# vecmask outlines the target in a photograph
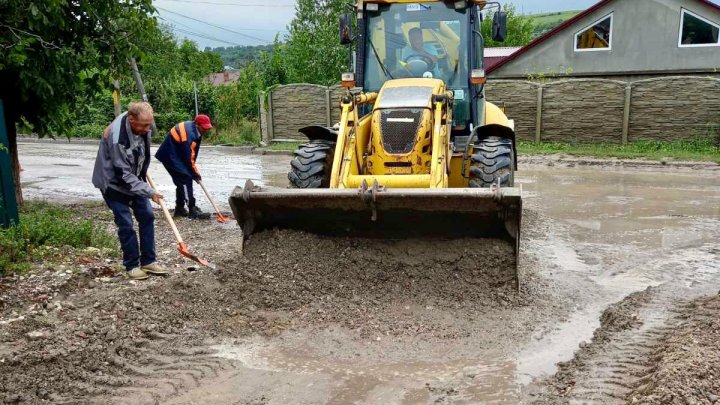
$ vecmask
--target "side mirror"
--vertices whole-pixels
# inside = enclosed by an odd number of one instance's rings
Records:
[[[350,19],[349,14],[345,14],[340,16],[339,24],[340,40],[341,45],[348,45],[352,43],[352,31]]]
[[[496,42],[504,42],[507,36],[507,13],[502,11],[498,11],[494,13],[493,20],[492,39]]]

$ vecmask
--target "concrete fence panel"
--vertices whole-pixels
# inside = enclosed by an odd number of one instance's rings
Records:
[[[625,143],[643,139],[658,140],[672,140],[704,136],[720,127],[720,79],[710,77],[679,76],[648,79],[632,82],[607,79],[566,79],[544,83],[521,80],[492,80],[485,86],[488,101],[504,106],[508,117],[515,120],[518,139],[528,141],[538,140],[551,141]],[[310,125],[332,126],[340,120],[340,99],[345,90],[339,86],[328,87],[309,84],[294,84],[277,87],[270,92],[260,110],[263,141],[268,142],[282,140],[305,140],[297,129]]]
[[[523,140],[530,141],[535,139],[537,115],[537,95],[540,84],[528,81],[510,81],[499,80],[488,82],[485,87],[486,96],[488,101],[500,106],[504,104],[507,116],[515,121],[515,128],[518,139]]]
[[[293,84],[276,87],[271,93],[272,125],[272,134],[273,140],[307,140],[302,134],[298,133],[298,129],[310,125],[326,125],[328,116],[327,87],[310,84]]]
[[[625,106],[626,82],[598,79],[578,79],[576,80],[564,80],[545,84],[543,91],[541,140],[546,141],[601,142],[621,143],[623,138],[623,121]]]
[[[341,99],[342,95],[346,92],[345,88],[338,86],[333,86],[329,88],[330,96],[331,118],[331,126],[339,122],[341,114]]]
[[[632,86],[632,92],[629,137],[629,141],[646,140],[662,140],[666,141],[691,138],[708,135],[708,128],[720,127],[720,79],[708,77],[698,77],[679,76],[658,78],[634,82]]]

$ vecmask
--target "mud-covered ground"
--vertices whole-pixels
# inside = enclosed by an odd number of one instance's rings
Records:
[[[165,400],[223,369],[233,369],[232,363],[213,356],[212,344],[255,335],[268,338],[295,332],[330,340],[321,347],[335,349],[334,358],[342,362],[402,361],[414,356],[461,362],[470,351],[517,350],[516,342],[527,338],[537,323],[565,316],[567,304],[557,288],[531,274],[523,275],[523,291],[515,291],[510,270],[514,268],[513,249],[504,242],[486,239],[385,241],[376,239],[331,238],[290,231],[271,231],[251,236],[241,257],[237,226],[185,220],[180,223],[193,252],[217,262],[218,270],[187,271],[192,265],[170,251],[173,244],[168,228],[159,226],[158,244],[166,264],[174,270],[170,277],[131,282],[100,256],[82,256],[83,269],[74,267],[78,262],[65,264],[63,268],[43,268],[23,276],[3,279],[0,345],[0,398],[5,402],[152,402]],[[98,205],[75,207],[88,217],[105,218],[105,209]],[[421,387],[424,395],[442,397],[444,388]],[[539,225],[536,213],[526,212],[526,223]],[[458,343],[457,353],[447,353],[446,342]],[[361,348],[369,342],[377,348],[370,350]]]
[[[174,271],[170,276],[135,282],[127,281],[115,261],[94,250],[75,252],[64,264],[39,267],[27,275],[3,279],[0,330],[0,397],[3,403],[189,403],[214,397],[212,403],[280,403],[280,398],[265,394],[261,379],[232,379],[254,364],[242,347],[244,343],[266,341],[291,350],[307,350],[306,356],[322,355],[340,364],[370,364],[378,362],[435,361],[456,365],[453,371],[409,366],[393,370],[428,380],[421,387],[405,387],[404,403],[470,403],[473,380],[487,371],[467,360],[475,353],[517,352],[539,325],[558,322],[568,317],[573,300],[581,299],[529,271],[533,263],[522,264],[522,290],[516,293],[508,277],[513,264],[511,247],[499,241],[482,239],[385,241],[369,239],[331,238],[284,230],[253,235],[241,255],[236,226],[184,220],[179,223],[193,251],[216,262],[218,271],[199,269],[173,253],[174,243],[166,226],[159,225],[158,246],[165,263]],[[607,394],[623,403],[717,403],[719,372],[720,296],[673,304],[671,322],[644,327],[647,307],[666,304],[661,287],[650,287],[606,308],[590,343],[583,343],[571,361],[561,363],[558,372],[545,382],[537,382],[525,399],[497,396],[491,402],[567,403],[581,394],[605,404]],[[352,390],[339,390],[331,395],[306,396],[300,403],[345,403],[354,398]],[[547,230],[547,219],[528,209],[524,217],[530,239]],[[73,206],[83,216],[111,223],[105,208],[97,203]],[[598,370],[617,367],[615,379],[599,377]],[[298,345],[297,336],[318,339],[313,345]],[[291,385],[297,376],[275,377]],[[506,383],[490,380],[490,391]],[[233,385],[248,383],[251,388],[238,391]],[[358,376],[344,370],[350,376],[374,380],[377,376]],[[278,362],[289,368],[304,366]]]
[[[133,403],[211,404],[432,403],[717,403],[720,370],[717,351],[720,313],[720,186],[716,167],[587,161],[562,157],[527,158],[516,180],[523,186],[524,213],[520,263],[521,291],[508,284],[511,248],[497,240],[390,240],[326,237],[285,230],[253,234],[242,253],[236,225],[184,220],[178,225],[193,252],[218,264],[218,270],[197,269],[177,254],[170,230],[157,212],[159,259],[174,271],[169,277],[131,283],[117,270],[117,260],[91,249],[67,254],[64,262],[39,264],[28,274],[0,279],[0,403]],[[56,153],[45,146],[24,145],[21,149],[29,198],[47,198],[49,190],[67,189],[69,202],[97,198],[85,179],[95,148],[75,145]],[[209,148],[210,173],[221,196],[223,182],[243,183],[245,177],[267,184],[282,185],[286,157],[228,156]],[[79,213],[113,229],[110,212],[98,203],[75,205]],[[72,161],[74,169],[60,173],[53,165],[66,166]]]

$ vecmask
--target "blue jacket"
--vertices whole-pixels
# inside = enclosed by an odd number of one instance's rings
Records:
[[[186,121],[178,124],[169,131],[165,139],[154,156],[170,170],[192,177],[195,180],[201,180],[201,176],[196,166],[196,161],[202,140],[201,135],[193,121]]]

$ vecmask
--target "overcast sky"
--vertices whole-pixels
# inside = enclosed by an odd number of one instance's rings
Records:
[[[258,45],[271,43],[276,34],[284,35],[288,24],[294,15],[294,0],[154,0],[154,4],[158,10],[161,18],[166,22],[174,25],[178,36],[192,39],[203,48],[207,46],[213,47],[239,45]],[[500,0],[502,4],[511,3],[515,4],[518,10],[527,14],[557,11],[585,9],[594,4],[597,0]],[[223,28],[217,28],[185,17],[191,17]],[[720,0],[710,0],[719,4]],[[223,27],[235,32],[226,31]]]

